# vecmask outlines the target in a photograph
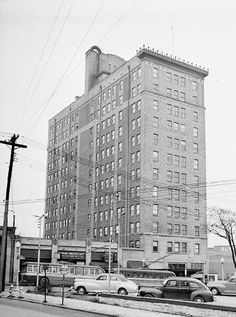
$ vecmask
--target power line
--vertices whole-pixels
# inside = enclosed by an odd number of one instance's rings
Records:
[[[70,13],[74,4],[75,0],[73,0],[66,15],[62,25],[57,36],[56,40],[55,40],[52,48],[50,53],[48,57],[45,65],[44,66],[40,76],[38,80],[31,96],[27,105],[26,110],[29,106],[31,101],[37,90],[45,72],[48,65],[53,54],[59,39],[61,37],[62,33],[63,30],[68,19]],[[25,125],[25,124],[21,126],[21,129],[23,129]],[[31,119],[27,120],[30,121]]]
[[[39,109],[39,111],[42,107],[42,109],[39,115],[35,121],[29,133],[30,135],[32,132],[32,131],[36,125],[40,118],[43,113],[54,95],[59,86],[66,74],[76,56],[79,50],[86,38],[91,29],[95,22],[98,16],[104,5],[106,0],[103,0],[103,2],[101,6],[100,6],[91,23],[80,43],[71,59],[65,69],[57,84],[49,98],[44,105],[42,104]],[[32,116],[31,116],[30,120],[34,117]]]
[[[15,129],[15,127],[21,111],[24,105],[26,98],[27,97],[32,86],[34,80],[38,71],[40,65],[47,46],[49,42],[49,40],[51,36],[55,26],[63,4],[64,0],[62,0],[58,9],[52,25],[51,30],[50,30],[44,45],[40,54],[38,62],[35,68],[34,72],[27,89],[22,102],[15,120],[11,128],[11,130]],[[29,103],[28,103],[26,108],[25,109],[24,113],[23,111],[22,121],[23,121],[25,114],[29,106]],[[32,95],[31,97],[30,101],[32,99]]]

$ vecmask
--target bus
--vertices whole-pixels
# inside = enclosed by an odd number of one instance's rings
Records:
[[[113,269],[114,273],[118,273],[118,272],[123,275],[128,279],[133,281],[140,287],[153,287],[160,286],[161,284],[166,278],[175,276],[175,273],[171,271],[166,270],[146,269],[137,269],[123,268],[117,269],[119,268],[115,268]]]
[[[39,286],[44,287],[46,282],[46,285],[51,286],[57,286],[62,285],[63,280],[63,276],[60,271],[60,267],[66,263],[54,263],[56,264],[48,263],[42,263],[41,261],[39,268]],[[66,264],[68,269],[68,274],[65,275],[64,281],[64,285],[69,287],[73,285],[75,278],[95,278],[96,276],[105,272],[100,266],[84,265]],[[24,262],[21,266],[21,270],[19,279],[20,285],[36,285],[38,266],[37,262]],[[43,265],[48,265],[48,269],[46,271],[46,281],[45,279],[45,272],[43,269]]]

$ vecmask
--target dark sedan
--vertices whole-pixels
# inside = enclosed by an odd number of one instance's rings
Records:
[[[141,287],[139,291],[139,296],[150,297],[154,297],[172,299],[192,301],[199,302],[210,302],[214,301],[213,295],[210,291],[207,286],[197,279],[181,277],[173,277],[165,280],[161,286],[157,288],[153,288]]]

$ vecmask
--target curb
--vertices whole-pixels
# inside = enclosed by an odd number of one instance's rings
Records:
[[[95,310],[88,310],[76,308],[70,307],[60,304],[46,303],[40,302],[36,300],[23,298],[13,297],[15,296],[10,297],[8,296],[0,295],[0,298],[2,298],[10,300],[14,300],[23,302],[27,302],[36,304],[43,305],[47,306],[56,307],[69,310],[85,312],[89,313],[93,313],[98,314],[102,316],[120,317],[120,315],[118,314],[99,312]],[[98,302],[97,304],[99,304]]]

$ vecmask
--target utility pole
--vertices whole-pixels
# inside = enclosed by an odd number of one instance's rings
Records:
[[[8,173],[7,184],[6,193],[5,204],[4,217],[2,233],[1,257],[0,262],[0,292],[3,292],[5,289],[5,280],[6,262],[7,240],[8,215],[9,204],[9,200],[10,188],[11,180],[13,165],[14,160],[15,148],[27,148],[27,146],[22,144],[17,144],[16,141],[18,139],[19,135],[17,135],[13,134],[13,135],[9,141],[0,141],[0,143],[8,145],[12,146],[11,147],[11,151],[9,168]]]

